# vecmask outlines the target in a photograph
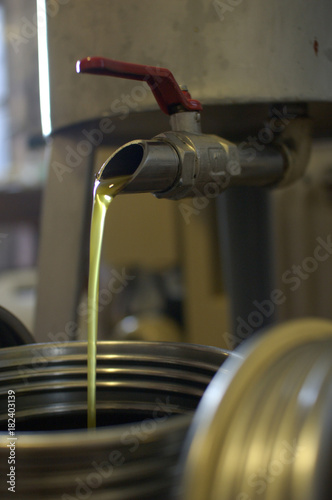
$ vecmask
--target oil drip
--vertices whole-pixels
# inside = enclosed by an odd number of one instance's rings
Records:
[[[94,192],[92,216],[91,221],[90,244],[89,271],[88,294],[88,416],[88,428],[96,428],[96,367],[98,322],[99,278],[101,253],[103,236],[106,214],[110,204],[117,193],[119,193],[129,180],[131,176],[120,176],[112,179],[102,180],[96,179],[94,187]]]

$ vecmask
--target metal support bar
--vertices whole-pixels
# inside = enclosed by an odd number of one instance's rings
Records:
[[[269,192],[266,188],[246,187],[233,187],[217,198],[220,240],[226,287],[230,299],[232,330],[234,337],[234,346],[254,333],[274,322],[274,311],[272,307],[263,310],[264,305],[263,301],[269,301],[274,287],[273,254],[271,232],[271,220]]]
[[[89,152],[80,148],[79,142],[82,138],[79,133],[74,130],[69,130],[54,135],[50,148],[49,173],[44,198],[41,228],[41,236],[38,273],[39,277],[35,330],[34,334],[37,341],[64,340],[72,340],[75,336],[75,326],[70,322],[75,322],[77,317],[77,307],[84,277],[86,257],[88,247],[89,215],[92,203],[93,147],[91,143]]]

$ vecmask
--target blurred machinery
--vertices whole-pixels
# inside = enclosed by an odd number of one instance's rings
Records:
[[[158,111],[146,83],[77,75],[73,69],[74,63],[90,54],[110,56],[114,59],[170,68],[178,81],[186,83],[192,95],[205,105],[202,116],[204,133],[218,135],[237,142],[248,162],[262,157],[292,130],[287,142],[292,143],[296,126],[307,113],[313,118],[315,135],[325,134],[331,93],[328,83],[332,72],[329,58],[330,36],[328,28],[329,4],[323,1],[318,10],[314,1],[307,3],[305,9],[298,0],[290,10],[286,2],[230,5],[226,9],[222,2],[169,3],[166,7],[162,2],[146,3],[127,2],[125,9],[100,0],[97,7],[90,2],[62,2],[54,12],[41,0],[38,5],[42,113],[44,134],[51,134],[50,166],[43,213],[39,288],[36,325],[36,339],[45,340],[45,332],[61,332],[68,321],[75,321],[82,283],[88,231],[92,178],[95,167],[95,152],[106,146],[115,148],[131,139],[148,139],[171,128],[166,118]],[[151,256],[161,253],[163,264],[182,263],[185,279],[185,314],[188,340],[218,345],[226,345],[220,332],[236,330],[239,317],[246,321],[253,309],[255,300],[260,303],[275,289],[271,236],[270,192],[260,188],[233,187],[221,197],[209,198],[207,203],[181,201],[174,205],[149,202],[147,223],[153,232],[152,220],[159,221],[154,211],[163,212],[169,231],[161,235],[161,246],[152,237]],[[122,200],[116,217],[127,209],[134,201]],[[262,315],[263,321],[252,321],[261,327],[276,319]],[[129,222],[124,213],[116,227],[122,227]],[[309,147],[309,138],[298,143]],[[127,252],[130,263],[135,259]],[[147,245],[142,252],[150,252]],[[221,260],[224,268],[222,280]]]
[[[332,64],[331,2],[306,1],[253,2],[208,0],[192,2],[77,0],[37,0],[41,103],[43,132],[49,139],[49,171],[43,207],[35,336],[38,341],[77,339],[79,322],[84,314],[80,300],[86,272],[93,176],[106,159],[98,175],[107,177],[128,171],[133,177],[114,209],[112,234],[106,235],[105,262],[114,265],[120,283],[130,282],[132,269],[146,266],[146,297],[154,297],[149,313],[164,311],[152,273],[181,268],[183,276],[184,331],[188,342],[232,348],[249,337],[255,335],[223,364],[201,401],[187,438],[177,484],[183,487],[172,494],[181,498],[246,500],[253,499],[327,500],[330,496],[331,434],[331,323],[307,321],[273,329],[271,334],[262,335],[275,320],[310,314],[330,315],[330,294],[322,304],[314,305],[307,285],[311,279],[321,286],[329,278],[332,243],[329,230],[330,142],[315,144],[314,155],[324,166],[325,222],[308,232],[300,214],[300,205],[313,222],[321,219],[311,208],[317,206],[313,168],[304,176],[312,139],[331,138]],[[71,344],[64,344],[47,353],[47,368],[61,362]],[[105,443],[102,432],[87,439],[88,454]],[[16,370],[15,350],[3,355],[5,368]],[[195,387],[185,373],[190,389],[180,383],[179,390],[184,401]],[[170,394],[177,394],[177,383],[168,381],[168,370],[156,374],[166,378]],[[23,348],[18,364],[31,365],[31,355]],[[127,321],[118,336],[131,329],[132,338],[141,331]],[[148,198],[140,192],[150,192],[176,201]],[[155,389],[153,377],[147,381],[143,372],[143,387]],[[39,385],[40,372],[31,375],[42,395],[45,387]],[[143,491],[142,498],[156,498],[155,491]],[[106,359],[118,364],[123,358],[110,354]],[[75,61],[80,60],[79,71],[94,75],[76,75]],[[199,364],[199,374],[206,374],[208,366]],[[114,239],[114,233],[126,243],[124,248]],[[289,459],[289,446],[294,451],[289,464],[279,458]],[[81,412],[81,402],[78,398],[73,406]],[[43,440],[40,436],[42,462],[44,467]],[[278,194],[272,194],[275,186],[284,187]],[[135,227],[124,233],[132,218]],[[151,89],[165,114],[157,108]],[[142,237],[145,224],[150,238]],[[28,401],[24,411],[34,411]],[[108,498],[107,487],[99,498]],[[169,347],[176,354],[179,343]],[[124,498],[139,498],[131,492]],[[98,403],[103,409],[107,396]],[[147,366],[155,366],[151,356]],[[103,78],[101,74],[120,78]]]

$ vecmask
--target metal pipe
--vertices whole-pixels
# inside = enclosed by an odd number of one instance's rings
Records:
[[[115,152],[102,167],[97,177],[101,179],[106,179],[122,175],[131,175],[131,180],[121,192],[126,193],[152,192],[160,198],[179,199],[186,197],[206,196],[204,187],[208,184],[217,192],[222,193],[227,187],[240,186],[253,186],[257,187],[279,185],[285,185],[301,176],[307,162],[309,152],[310,122],[305,118],[299,118],[290,125],[291,130],[284,133],[273,145],[261,145],[261,149],[243,147],[243,143],[237,145],[218,136],[184,131],[171,131],[163,133],[148,141],[140,140],[130,142]],[[194,120],[200,114],[180,113],[178,126],[199,127],[199,123]],[[194,125],[189,122],[192,118]]]
[[[240,175],[232,176],[230,185],[235,186],[244,185],[257,187],[271,185],[279,181],[283,178],[286,168],[286,161],[280,149],[274,146],[267,147],[262,151],[251,150],[249,157],[248,155],[248,150],[238,148],[239,158],[241,169]]]
[[[131,179],[122,191],[122,193],[162,192],[170,189],[175,182],[178,176],[179,166],[179,158],[174,148],[169,143],[159,140],[154,139],[147,141],[139,140],[128,143],[116,151],[103,165],[98,173],[97,178],[103,180],[117,176],[130,175]]]
[[[104,163],[97,176],[102,180],[122,175],[130,175],[131,179],[121,193],[128,193],[149,192],[158,194],[158,197],[168,197],[172,199],[177,199],[187,196],[204,196],[204,190],[200,189],[208,182],[214,183],[221,193],[227,186],[251,185],[256,186],[271,185],[282,179],[285,169],[285,159],[280,149],[276,147],[265,147],[263,151],[257,151],[255,155],[247,156],[249,152],[213,135],[173,133],[169,132],[160,137],[148,141],[142,140],[133,141],[125,145],[118,150]],[[235,161],[238,166],[235,172],[229,172],[229,165]],[[225,185],[225,177],[229,180]]]

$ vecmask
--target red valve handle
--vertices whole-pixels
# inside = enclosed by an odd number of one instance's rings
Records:
[[[180,106],[186,110],[191,111],[200,111],[202,107],[201,103],[197,100],[191,99],[191,94],[187,91],[182,91],[176,81],[173,75],[168,69],[129,63],[114,60],[101,57],[90,57],[77,61],[76,68],[77,73],[87,73],[112,76],[122,78],[142,81],[146,81],[150,87],[162,111],[167,114],[172,114],[177,111],[176,107]]]

